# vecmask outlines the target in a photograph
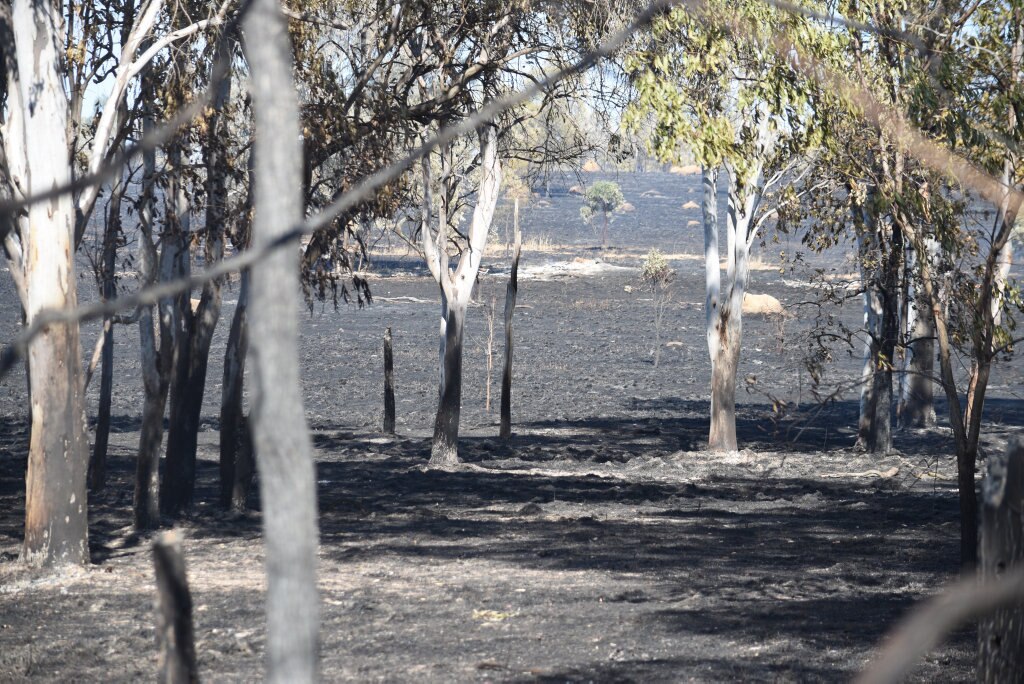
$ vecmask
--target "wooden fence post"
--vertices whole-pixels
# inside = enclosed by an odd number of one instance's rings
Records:
[[[391,326],[385,330],[384,341],[384,373],[385,377],[384,400],[384,410],[383,431],[387,434],[395,434],[395,396],[394,389],[392,333]]]
[[[518,198],[515,202],[514,218],[515,232],[515,241],[509,282],[507,286],[504,315],[505,329],[505,353],[501,392],[500,411],[500,422],[499,435],[501,439],[509,439],[511,435],[511,393],[513,348],[512,321],[515,308],[518,288],[518,269],[521,252],[522,238],[519,223],[519,205]]]
[[[157,605],[157,637],[159,653],[159,682],[169,684],[198,682],[198,676],[192,619],[192,602],[187,580],[180,533],[173,530],[159,534],[153,545],[153,553],[158,600]]]
[[[1005,452],[992,455],[984,484],[979,547],[979,581],[986,583],[999,578],[1012,569],[1024,565],[1024,465],[1024,441],[1017,440]],[[979,654],[977,682],[996,682],[1017,681],[1024,670],[1024,606],[1013,605],[996,610],[979,620]]]

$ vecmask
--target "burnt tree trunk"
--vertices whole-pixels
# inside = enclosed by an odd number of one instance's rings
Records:
[[[192,506],[195,474],[195,461],[181,445],[182,437],[181,426],[187,407],[191,344],[194,324],[190,293],[186,291],[174,297],[161,307],[162,333],[166,330],[173,346],[168,403],[168,438],[162,483],[160,489],[160,509],[162,514],[175,517]],[[168,186],[165,198],[166,214],[163,251],[170,250],[166,262],[173,273],[173,277],[184,277],[190,274],[191,208],[184,186],[182,167],[183,150],[180,142],[174,142],[168,152]]]
[[[449,467],[458,464],[458,440],[461,406],[463,338],[466,310],[466,304],[460,301],[449,301],[446,314],[444,364],[444,374],[445,380],[436,416],[430,462],[431,466]]]
[[[160,302],[159,309],[153,306],[142,307],[139,314],[140,358],[144,394],[139,444],[137,455],[133,504],[133,524],[136,531],[143,531],[157,527],[160,523],[159,504],[160,481],[159,476],[160,452],[163,434],[163,421],[173,349],[170,338],[171,333],[170,318],[164,312],[170,302]],[[155,151],[150,150],[143,154],[144,174],[140,203],[139,272],[140,283],[149,286],[159,278],[173,277],[172,259],[168,253],[157,254],[153,232],[155,203],[156,161]],[[153,116],[148,104],[144,106],[143,131],[147,135],[154,127]],[[143,79],[143,93],[152,96],[154,76],[148,72]],[[159,320],[154,320],[154,310],[159,310]],[[143,102],[152,102],[151,97],[144,97]],[[170,245],[164,245],[164,250],[172,249]],[[159,343],[155,334],[159,327]]]
[[[518,211],[519,207],[517,199],[515,205],[515,240],[509,281],[507,286],[504,313],[505,339],[505,350],[500,403],[500,422],[499,435],[501,439],[511,439],[511,401],[513,350],[514,345],[513,332],[513,317],[516,305],[518,289],[518,270],[521,253],[521,234]]]
[[[224,508],[240,512],[246,510],[254,469],[251,448],[247,449],[248,431],[243,412],[244,371],[248,346],[248,330],[247,313],[250,283],[249,270],[244,270],[241,275],[241,284],[225,350],[222,383],[222,397],[220,415],[220,501]]]
[[[387,327],[384,337],[384,374],[385,378],[384,397],[384,408],[383,431],[387,434],[395,434],[395,401],[393,359],[392,334],[391,328]]]
[[[713,452],[735,451],[738,447],[736,431],[736,379],[740,354],[741,332],[738,325],[725,316],[726,320],[719,320],[719,341],[712,367],[711,400],[711,421],[709,433],[709,449]]]
[[[883,455],[892,451],[893,380],[896,346],[899,335],[899,297],[900,275],[904,250],[902,233],[894,223],[886,257],[880,290],[882,310],[881,322],[875,355],[871,360],[873,368],[872,379],[872,402],[867,419],[866,449],[873,454]]]
[[[989,463],[989,471],[983,487],[984,498],[981,514],[981,532],[979,548],[979,575],[983,583],[997,580],[1006,573],[1022,566],[1024,559],[1024,442],[1018,441],[1005,452],[993,455]],[[997,610],[979,621],[979,655],[977,677],[978,682],[1006,682],[1018,680],[1024,669],[1024,607],[1014,605]]]
[[[113,378],[113,323],[112,316],[106,316],[103,321],[100,384],[100,388],[94,446],[89,466],[89,486],[92,491],[100,491],[105,487],[107,454],[109,440]],[[101,267],[101,294],[104,301],[108,301],[116,297],[115,276],[117,249],[121,231],[121,208],[125,185],[123,175],[116,178],[111,192],[104,234]]]
[[[180,533],[176,531],[162,533],[153,544],[153,553],[157,594],[157,632],[159,667],[158,682],[172,684],[198,682],[198,669],[195,650],[192,617],[192,600],[187,580],[184,556],[181,547]]]
[[[319,599],[317,586],[318,532],[316,480],[312,444],[304,416],[298,354],[299,270],[299,234],[295,233],[252,270],[251,348],[253,387],[252,410],[254,444],[259,472],[267,571],[267,680],[271,682],[315,682],[318,676],[319,626]],[[285,20],[276,0],[253,0],[243,19],[245,50],[251,69],[251,87],[256,133],[254,148],[255,159],[253,249],[265,249],[285,238],[302,220],[302,154],[297,96],[292,77],[291,49]]]
[[[186,329],[188,337],[184,342],[185,356],[179,360],[176,382],[172,385],[168,445],[168,459],[180,467],[174,470],[181,475],[180,481],[174,481],[172,488],[178,494],[170,499],[170,513],[191,507],[194,495],[196,455],[210,349],[215,328],[219,319],[222,302],[222,277],[205,281],[198,305],[193,313],[181,311],[188,322]],[[227,142],[228,136],[222,111],[229,101],[231,92],[231,77],[225,77],[219,81],[207,125],[207,135],[203,149],[204,165],[206,169],[206,197],[207,201],[204,232],[205,264],[208,268],[223,258],[224,229],[227,218]],[[214,63],[224,60],[233,46],[228,40],[220,40]]]

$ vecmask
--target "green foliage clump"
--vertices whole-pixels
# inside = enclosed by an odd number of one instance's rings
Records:
[[[609,215],[621,206],[624,202],[624,197],[618,184],[611,181],[597,181],[588,188],[584,196],[584,205],[581,209],[581,217],[587,223],[591,223],[597,215],[602,215],[607,222]]]
[[[607,249],[608,245],[608,229],[612,212],[621,207],[625,201],[619,185],[611,181],[597,181],[588,188],[584,196],[584,206],[580,209],[580,214],[583,221],[591,225],[595,225],[597,216],[601,216],[601,234],[602,248]]]
[[[664,254],[656,248],[652,248],[643,260],[640,275],[641,283],[644,289],[657,293],[661,292],[671,284],[675,277],[676,273],[670,266]]]

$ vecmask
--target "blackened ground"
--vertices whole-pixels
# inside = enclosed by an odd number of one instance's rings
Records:
[[[786,318],[745,317],[739,398],[740,453],[713,456],[705,452],[710,368],[703,329],[703,265],[690,238],[670,243],[659,233],[683,198],[641,197],[645,179],[633,179],[626,198],[637,206],[636,246],[599,254],[563,230],[580,201],[568,195],[546,208],[552,245],[539,244],[525,254],[515,324],[514,438],[507,444],[496,438],[505,263],[502,249],[490,255],[468,323],[461,468],[453,472],[425,471],[436,396],[438,302],[435,285],[401,254],[382,255],[370,277],[376,301],[369,309],[318,307],[302,319],[305,407],[316,445],[321,517],[322,667],[325,681],[749,681],[849,679],[869,659],[887,630],[913,605],[955,577],[960,535],[949,429],[897,432],[895,454],[876,460],[852,449],[857,413],[857,388],[838,391],[858,376],[860,350],[836,345],[821,387],[814,388],[802,363],[818,306],[800,305],[817,297],[796,272],[765,256],[751,287],[778,297],[794,315]],[[27,436],[25,379],[18,372],[0,380],[0,681],[129,681],[152,678],[156,665],[150,540],[130,535],[131,483],[141,401],[136,328],[118,328],[110,484],[90,500],[92,566],[52,576],[25,570],[16,560],[22,534]],[[230,291],[214,348],[201,435],[197,506],[179,525],[185,532],[202,677],[210,681],[252,681],[262,673],[264,585],[258,509],[239,519],[217,510],[217,426],[221,361],[235,294]],[[986,411],[985,449],[1000,449],[1024,425],[1020,361],[999,364]],[[661,364],[653,367],[653,298],[638,288],[637,266],[650,243],[663,246],[679,273],[661,336]],[[926,681],[972,679],[974,641],[968,626],[923,660],[913,678]],[[399,436],[379,434],[383,396],[382,337],[386,326],[394,328]],[[495,312],[492,410],[485,410],[487,315],[493,299]],[[835,310],[830,332],[856,326],[861,313],[856,301]],[[18,327],[13,297],[5,283],[2,338]],[[96,325],[83,331],[84,353],[91,351]],[[678,178],[654,176],[666,189]],[[645,201],[665,204],[663,216]]]

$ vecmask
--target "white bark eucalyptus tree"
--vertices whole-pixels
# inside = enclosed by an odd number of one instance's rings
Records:
[[[44,0],[19,0],[0,4],[0,146],[0,198],[31,201],[24,210],[9,213],[0,220],[0,235],[30,326],[44,309],[72,308],[77,304],[74,252],[99,197],[99,181],[86,182],[76,176],[75,159],[86,159],[86,170],[92,174],[110,162],[129,133],[130,117],[118,116],[128,95],[130,80],[142,73],[158,52],[182,36],[171,33],[154,42],[141,56],[136,54],[154,31],[164,0],[119,3],[84,2],[54,3]],[[87,451],[78,323],[51,324],[31,343],[28,360],[32,420],[26,499],[25,558],[42,563],[87,562],[86,489]],[[86,89],[108,73],[114,76],[108,98],[89,135],[80,124]],[[114,38],[114,25],[122,27],[120,39]],[[55,197],[34,201],[46,192]]]
[[[30,381],[31,429],[27,478],[24,559],[38,564],[88,563],[86,480],[88,460],[78,324],[50,325],[32,341],[27,355]],[[47,0],[14,0],[7,18],[14,38],[13,50],[6,46],[7,116],[2,134],[12,183],[17,193],[29,196],[69,185],[71,178],[71,162],[67,139],[68,97],[63,86],[63,20],[55,7]],[[45,309],[74,307],[77,302],[74,250],[75,208],[70,194],[33,204],[20,219],[26,316],[29,324]]]
[[[702,165],[706,287],[706,337],[712,366],[709,447],[713,451],[736,450],[736,384],[742,340],[742,305],[749,275],[749,255],[764,225],[785,207],[816,188],[806,181],[806,153],[819,141],[824,118],[816,107],[820,96],[774,43],[778,35],[798,34],[803,45],[821,59],[830,52],[830,40],[826,32],[815,31],[803,17],[771,9],[761,3],[744,0],[708,0],[698,9],[676,8],[656,22],[647,48],[631,56],[627,65],[639,93],[626,118],[637,130],[655,119],[653,146],[661,159],[675,159],[681,144],[687,144]],[[724,166],[728,181],[724,280],[721,272],[718,197],[719,172]],[[769,186],[786,184],[777,201],[763,201]],[[734,27],[729,32],[717,29],[723,24]]]
[[[493,125],[485,125],[479,132],[479,175],[476,202],[469,227],[468,244],[454,269],[450,267],[448,249],[449,193],[442,191],[435,228],[432,207],[432,177],[429,158],[422,163],[424,192],[422,236],[423,249],[429,269],[441,291],[441,318],[439,336],[439,401],[434,430],[430,464],[443,467],[458,464],[458,437],[461,406],[463,337],[466,312],[484,252],[500,190],[502,173],[497,150],[497,131]],[[450,173],[450,162],[442,161],[442,168],[446,176]],[[447,150],[442,150],[442,159],[449,159]]]

